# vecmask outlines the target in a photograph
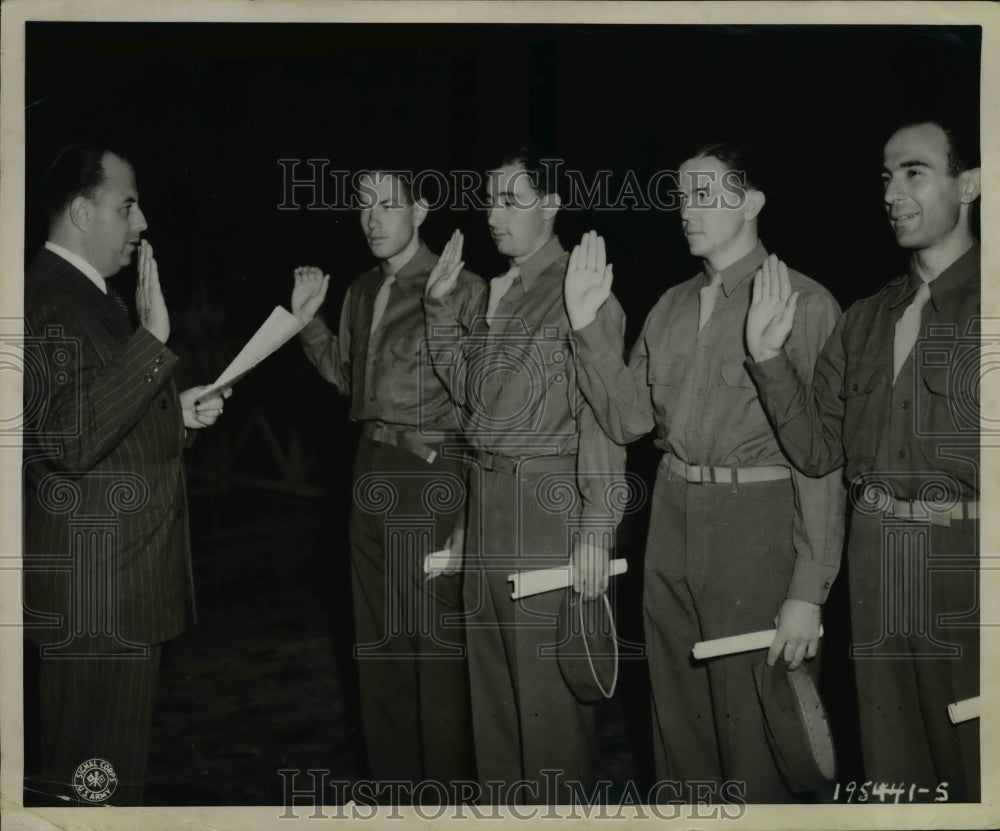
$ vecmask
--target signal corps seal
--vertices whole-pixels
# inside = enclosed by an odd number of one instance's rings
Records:
[[[84,762],[77,767],[73,779],[73,787],[79,797],[85,801],[97,804],[107,801],[113,795],[118,783],[118,777],[110,763],[102,759],[94,758]]]

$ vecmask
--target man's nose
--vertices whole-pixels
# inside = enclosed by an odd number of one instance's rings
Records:
[[[489,227],[496,227],[499,223],[501,212],[499,206],[491,206],[488,211],[488,223]]]
[[[889,180],[884,192],[884,202],[888,205],[900,200],[904,195],[902,186],[898,179],[893,178]]]
[[[136,206],[133,213],[134,213],[133,224],[135,231],[140,234],[145,231],[148,227],[146,219],[142,211]]]

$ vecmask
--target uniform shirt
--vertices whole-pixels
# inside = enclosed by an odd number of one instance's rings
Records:
[[[577,455],[577,481],[583,517],[621,517],[620,489],[624,474],[625,450],[606,436],[577,388],[577,374],[569,343],[570,326],[563,299],[563,284],[569,257],[555,236],[519,267],[520,273],[500,301],[490,325],[480,316],[467,336],[460,335],[455,297],[424,300],[432,360],[460,409],[463,431],[471,446],[515,458],[544,455]],[[620,347],[625,315],[612,296],[602,309],[596,325],[605,327]]]
[[[370,339],[374,303],[386,275],[378,266],[361,275],[348,289],[341,312],[338,334],[334,335],[318,315],[304,327],[300,335],[305,354],[325,378],[351,399],[350,418],[356,421],[370,421],[389,426],[421,431],[432,436],[457,432],[457,420],[447,392],[434,371],[426,353],[424,316],[421,303],[427,279],[438,259],[422,242],[417,252],[396,274],[384,314],[374,338]],[[467,329],[476,313],[485,305],[485,282],[479,277],[463,269],[454,290],[457,320],[460,327]]]
[[[895,327],[919,286],[919,278],[912,265],[908,275],[895,279],[874,296],[855,303],[840,319],[817,363],[811,387],[804,385],[795,375],[787,353],[757,364],[747,363],[790,456],[803,469],[816,475],[843,464],[849,482],[878,480],[888,486],[895,498],[940,501],[977,498],[979,453],[980,293],[980,251],[977,244],[929,283],[930,298],[923,308],[919,338],[893,386],[893,347]]]
[[[758,399],[757,392],[745,369],[744,329],[752,291],[753,277],[768,255],[761,244],[724,271],[711,316],[699,332],[699,291],[712,280],[706,271],[668,290],[651,310],[626,367],[601,327],[591,324],[573,334],[580,367],[580,385],[608,433],[619,442],[630,442],[656,428],[655,445],[689,464],[726,467],[791,466],[782,451]],[[792,476],[797,496],[793,540],[797,560],[787,596],[822,604],[838,571],[843,537],[844,493],[838,473],[821,479],[808,478],[793,468]],[[802,378],[810,378],[815,360],[840,311],[835,301],[823,287],[797,272],[789,271],[792,286],[800,295],[794,329],[788,341],[791,364]]]

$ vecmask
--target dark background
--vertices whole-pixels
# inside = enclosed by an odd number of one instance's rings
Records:
[[[894,124],[914,111],[978,112],[981,33],[979,27],[432,25],[70,24],[27,23],[26,128],[26,256],[30,257],[46,235],[32,198],[43,170],[63,144],[86,136],[108,139],[133,161],[172,320],[171,347],[185,358],[181,386],[211,381],[276,304],[288,305],[294,266],[315,263],[334,276],[325,312],[335,321],[346,287],[371,262],[354,214],[344,210],[282,210],[284,173],[277,159],[329,159],[328,169],[353,170],[374,163],[410,169],[486,171],[507,150],[530,141],[544,145],[587,178],[609,169],[612,194],[631,170],[641,183],[659,169],[675,169],[695,148],[713,139],[747,138],[760,150],[768,200],[761,222],[762,240],[793,267],[825,284],[843,306],[876,290],[902,268],[881,205],[881,147]],[[282,800],[278,767],[323,767],[346,779],[363,773],[355,731],[346,540],[350,462],[356,428],[346,420],[346,406],[291,345],[273,356],[239,385],[220,425],[202,435],[191,454],[192,515],[201,623],[168,649],[150,777],[159,802],[273,804]],[[604,235],[616,273],[615,291],[628,316],[628,346],[660,293],[696,272],[675,214],[656,210],[565,210],[556,226],[567,247],[591,226]],[[616,779],[650,777],[644,664],[629,661],[617,699],[602,710],[602,772]],[[823,683],[845,780],[858,772],[843,577],[827,605]],[[467,266],[487,278],[506,269],[490,240],[482,211],[433,212],[421,232],[436,251],[456,226],[465,232]],[[639,604],[644,515],[641,510],[624,523],[620,541],[632,567],[616,588],[622,636],[641,642]],[[631,469],[650,479],[657,459],[648,440],[630,450]],[[135,272],[115,278],[127,290]]]

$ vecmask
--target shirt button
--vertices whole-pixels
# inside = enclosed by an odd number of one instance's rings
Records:
[[[901,405],[902,410],[907,410],[909,407],[909,402],[907,401],[903,401]]]
[[[152,382],[153,380],[153,375],[149,373],[147,373],[144,377],[144,381],[148,383]]]
[[[181,519],[183,516],[183,512],[184,514],[183,508],[177,508],[175,511],[174,515],[176,519]]]
[[[857,383],[853,383],[851,389],[852,387],[852,391],[855,392],[858,390],[858,386]]]
[[[160,405],[162,410],[167,410],[169,405],[168,406],[168,402],[166,398],[162,398],[160,401]]]
[[[904,450],[900,450],[897,454],[898,458],[902,459],[906,457],[906,451]]]

